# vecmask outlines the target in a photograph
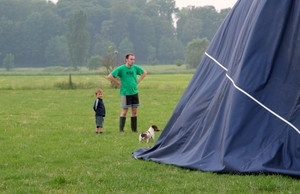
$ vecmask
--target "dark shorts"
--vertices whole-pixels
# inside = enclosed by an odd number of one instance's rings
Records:
[[[138,107],[139,105],[139,98],[138,94],[134,94],[134,95],[121,96],[121,102],[122,108]]]
[[[102,116],[95,116],[95,119],[96,127],[103,127],[104,119]]]

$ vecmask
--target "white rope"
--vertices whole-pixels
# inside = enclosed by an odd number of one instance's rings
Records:
[[[226,77],[231,81],[234,87],[247,96],[261,106],[272,114],[278,118],[283,121],[294,129],[300,134],[300,130],[288,121],[273,111],[262,103],[246,92],[237,86],[232,78],[226,73]],[[207,53],[205,51],[205,55],[207,56],[220,66],[223,70],[224,69],[227,73],[228,71],[229,70],[222,65],[215,59]]]

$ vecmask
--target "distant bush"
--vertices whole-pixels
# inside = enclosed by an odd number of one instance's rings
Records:
[[[102,58],[101,56],[97,55],[93,56],[88,60],[87,68],[90,70],[95,70],[99,69],[101,64]]]
[[[7,54],[3,61],[3,65],[6,69],[7,71],[11,71],[14,67],[15,66],[14,61],[14,55],[10,54]]]
[[[198,38],[196,39],[194,39],[188,43],[186,50],[185,57],[185,61],[187,64],[187,68],[190,69],[196,69],[202,59],[209,44],[209,40],[206,38],[201,38],[203,39]]]
[[[178,66],[179,67],[185,63],[181,60],[179,59],[178,59],[174,61],[174,64]]]
[[[156,59],[152,61],[151,60],[151,65],[154,66],[158,65],[159,63],[157,59]]]

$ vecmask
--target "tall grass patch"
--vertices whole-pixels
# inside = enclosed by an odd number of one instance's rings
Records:
[[[93,89],[98,87],[103,88],[110,88],[110,83],[107,78],[103,75],[71,75],[71,83],[70,80],[70,74],[64,75],[22,75],[0,76],[0,90],[33,90],[66,89]],[[142,89],[144,88],[161,89],[181,89],[186,87],[192,76],[192,74],[151,74],[146,76],[145,80],[141,82],[139,87]]]
[[[51,67],[39,68],[15,68],[10,71],[6,71],[6,69],[4,68],[0,68],[0,75],[61,75],[70,74],[70,73],[74,75],[106,75],[107,73],[106,68],[102,66],[100,67],[96,70],[90,70],[86,67],[80,67],[78,71],[74,71],[72,67],[50,66]],[[150,74],[193,74],[195,71],[195,69],[188,69],[185,64],[178,66],[173,64],[163,65],[155,65],[139,64]]]
[[[4,76],[0,76],[0,90],[38,90],[61,89],[90,89],[99,87],[104,88],[109,87],[109,82],[106,78],[106,76],[100,75],[72,75],[72,80],[71,85],[69,79],[69,74],[64,75],[18,75]]]

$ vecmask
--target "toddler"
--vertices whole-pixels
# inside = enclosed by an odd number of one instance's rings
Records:
[[[96,89],[95,93],[96,97],[93,108],[95,112],[95,116],[96,130],[97,135],[98,133],[102,134],[103,132],[103,126],[105,114],[105,107],[102,99],[103,95],[103,91],[100,89]]]

